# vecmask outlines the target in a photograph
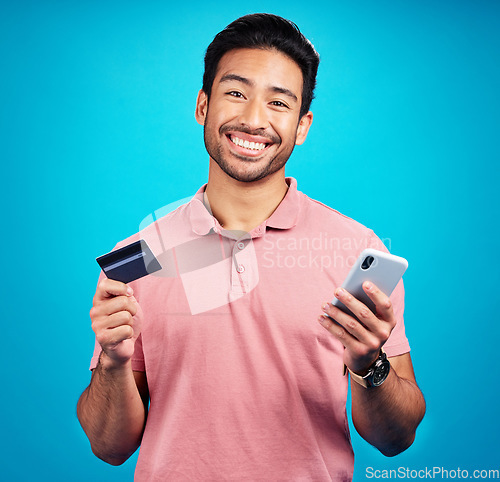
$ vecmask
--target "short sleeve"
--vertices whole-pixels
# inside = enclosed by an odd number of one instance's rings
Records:
[[[388,357],[392,357],[404,354],[410,352],[410,345],[405,333],[404,318],[404,285],[403,280],[400,280],[390,297],[392,303],[395,316],[397,323],[390,336],[384,346],[384,349]],[[380,251],[389,252],[387,248],[377,236],[372,231],[369,247],[380,250]]]

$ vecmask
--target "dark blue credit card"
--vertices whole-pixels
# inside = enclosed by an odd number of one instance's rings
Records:
[[[155,272],[162,268],[160,264],[144,240],[140,240],[96,258],[96,260],[108,278],[126,283],[133,281]]]

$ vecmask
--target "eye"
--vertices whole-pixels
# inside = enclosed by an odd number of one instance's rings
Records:
[[[271,105],[278,107],[282,107],[288,109],[289,109],[288,105],[280,101],[273,101],[272,100]]]
[[[243,98],[243,96],[240,92],[236,91],[230,91],[225,94],[232,96],[236,98]]]

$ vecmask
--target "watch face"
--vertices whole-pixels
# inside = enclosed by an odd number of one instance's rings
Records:
[[[374,386],[378,386],[382,384],[384,382],[388,375],[390,370],[390,364],[388,360],[384,360],[380,365],[376,367],[374,372],[373,374],[372,385]]]

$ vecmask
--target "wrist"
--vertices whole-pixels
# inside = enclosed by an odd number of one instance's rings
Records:
[[[372,360],[363,367],[365,368],[357,369],[359,368],[354,369],[348,368],[349,372],[362,377],[366,376],[370,371],[378,359],[380,355],[379,351]]]
[[[355,372],[349,369],[351,380],[365,388],[378,387],[387,379],[390,371],[390,363],[383,349],[380,349],[379,355],[371,365],[363,372]]]
[[[104,371],[111,372],[125,370],[131,370],[131,359],[123,360],[117,360],[107,355],[105,351],[101,351],[98,364]]]

